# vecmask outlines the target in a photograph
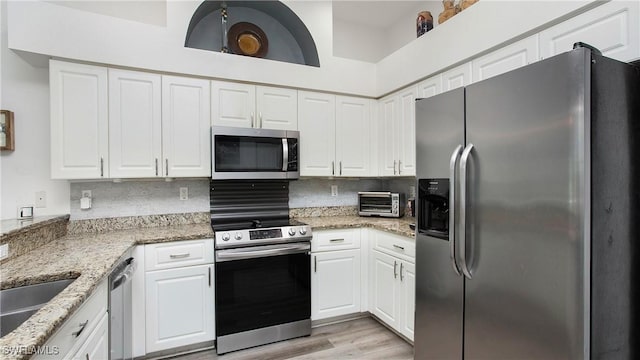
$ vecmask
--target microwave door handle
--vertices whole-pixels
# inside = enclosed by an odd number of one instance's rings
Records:
[[[289,150],[288,141],[287,137],[282,139],[283,153],[282,151],[283,157],[282,161],[283,159],[282,171],[285,172],[288,170],[288,166]]]

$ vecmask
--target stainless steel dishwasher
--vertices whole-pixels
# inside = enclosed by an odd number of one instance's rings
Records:
[[[134,258],[127,255],[120,261],[109,276],[109,340],[110,356],[110,360],[132,359],[132,283],[131,278],[135,269]]]

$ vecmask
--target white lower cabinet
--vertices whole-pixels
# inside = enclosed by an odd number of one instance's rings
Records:
[[[369,300],[370,312],[389,326],[407,338],[413,341],[414,335],[415,301],[415,243],[410,238],[378,231],[372,229],[370,238],[372,250],[370,258],[370,296]]]
[[[203,265],[190,267],[156,271],[146,273],[146,293],[147,297],[146,312],[146,347],[147,353],[214,340],[214,306],[213,265]]]
[[[145,315],[145,353],[150,354],[165,350],[208,342],[212,342],[215,338],[214,268],[213,261],[213,239],[183,241],[145,245],[145,266],[146,272],[144,277]]]
[[[312,320],[315,320],[361,312],[360,277],[360,248],[351,250],[330,251],[313,254],[312,273]]]
[[[73,359],[84,360],[98,360],[109,359],[109,339],[108,314],[104,314],[102,318],[99,322],[96,328],[89,336],[89,337],[84,344],[73,357]]]

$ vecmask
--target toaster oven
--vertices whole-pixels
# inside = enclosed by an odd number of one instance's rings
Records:
[[[366,216],[393,217],[398,218],[404,216],[404,213],[406,202],[404,193],[396,193],[384,191],[371,191],[367,192],[358,192],[358,200],[359,216]]]

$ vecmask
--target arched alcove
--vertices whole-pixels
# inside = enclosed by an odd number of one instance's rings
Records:
[[[228,15],[227,22],[227,29],[239,22],[248,22],[256,25],[264,31],[268,40],[268,51],[263,58],[273,60],[320,67],[319,59],[315,43],[307,27],[293,11],[279,1],[225,1]],[[185,41],[185,47],[220,52],[223,46],[222,37],[221,12],[224,1],[204,1],[196,10],[191,19]]]

